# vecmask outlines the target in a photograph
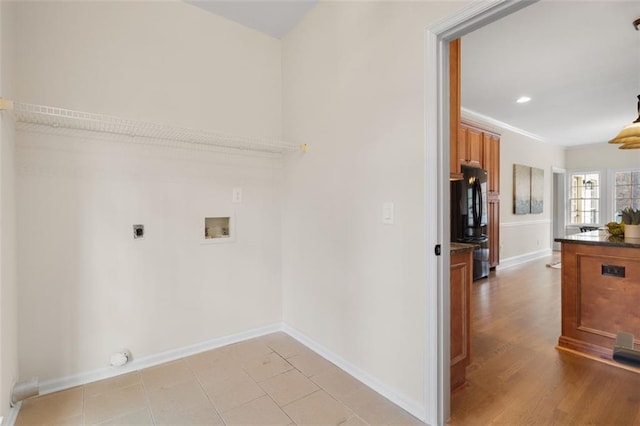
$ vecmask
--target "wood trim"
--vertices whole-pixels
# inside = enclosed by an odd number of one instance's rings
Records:
[[[640,374],[640,369],[629,365],[623,364],[616,362],[611,359],[593,355],[591,354],[578,351],[561,346],[557,345],[556,349],[570,354],[596,361],[619,368],[635,373]]]

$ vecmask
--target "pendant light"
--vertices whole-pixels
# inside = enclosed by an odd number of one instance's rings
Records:
[[[609,143],[616,144],[621,144],[619,148],[622,149],[636,149],[640,148],[640,95],[638,95],[638,117],[635,121],[628,125],[623,128],[615,138],[609,141]]]
[[[612,144],[621,144],[618,149],[640,149],[640,95],[638,95],[638,118],[634,122],[624,127],[616,137],[608,142]],[[640,17],[633,22],[634,27],[638,32],[640,24]]]

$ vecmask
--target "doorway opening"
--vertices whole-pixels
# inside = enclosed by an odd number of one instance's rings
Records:
[[[555,242],[555,238],[561,237],[565,235],[565,170],[560,168],[552,167],[552,171],[553,181],[552,179],[551,210],[552,214],[551,239],[552,251],[560,251],[560,242]]]
[[[472,3],[457,13],[431,26],[426,29],[426,46],[425,115],[426,120],[425,157],[426,172],[425,221],[427,252],[432,252],[431,247],[442,247],[444,253],[449,253],[450,220],[449,215],[450,196],[449,181],[450,172],[449,135],[449,43],[453,40],[533,4],[537,0],[523,1],[498,0],[490,3]],[[425,379],[425,400],[426,421],[431,424],[444,425],[450,416],[449,351],[450,316],[449,272],[450,262],[447,256],[435,256],[426,259],[427,279],[438,284],[428,287],[426,307],[434,316],[427,316],[427,325]],[[435,340],[437,345],[430,344]]]

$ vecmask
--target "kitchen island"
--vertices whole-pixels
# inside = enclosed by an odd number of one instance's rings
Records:
[[[640,240],[631,240],[612,236],[603,230],[587,232],[555,239],[562,244],[561,270],[562,326],[557,348],[612,363],[612,355],[616,334],[620,331],[632,333],[636,339],[636,344],[640,344]]]

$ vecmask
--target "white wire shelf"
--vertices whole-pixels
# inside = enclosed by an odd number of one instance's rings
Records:
[[[41,130],[67,129],[85,132],[94,132],[103,134],[124,136],[138,140],[142,138],[152,142],[156,141],[164,145],[176,141],[181,147],[185,144],[203,147],[216,147],[234,150],[279,153],[299,151],[307,152],[307,145],[297,145],[281,141],[249,137],[237,136],[201,130],[173,126],[129,119],[106,115],[83,112],[59,108],[5,100],[0,99],[0,109],[10,110],[15,118],[17,123],[22,124],[21,128]]]

